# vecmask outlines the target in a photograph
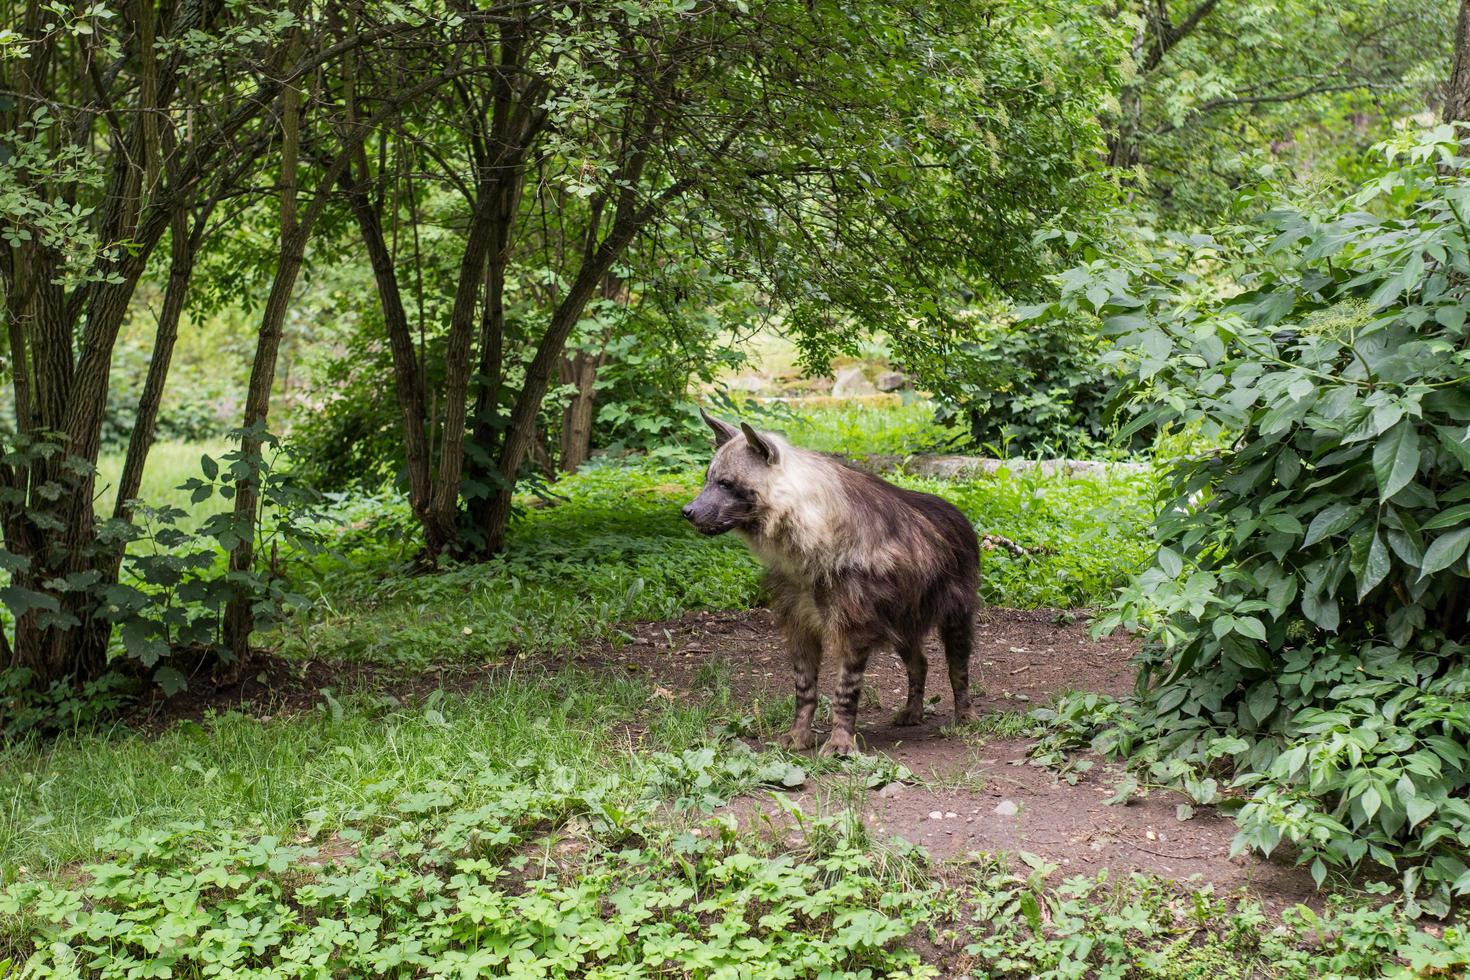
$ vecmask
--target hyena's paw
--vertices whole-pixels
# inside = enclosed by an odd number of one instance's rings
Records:
[[[859,753],[853,735],[849,732],[834,731],[818,752],[820,756],[851,756]]]
[[[974,707],[968,706],[956,709],[954,723],[958,727],[975,721],[977,717]]]
[[[809,750],[815,746],[816,739],[814,734],[810,728],[798,730],[793,730],[777,738],[775,743],[778,747],[788,751],[797,752]]]
[[[924,714],[923,705],[916,707],[905,707],[894,714],[891,720],[892,725],[900,727],[916,726],[922,722]]]

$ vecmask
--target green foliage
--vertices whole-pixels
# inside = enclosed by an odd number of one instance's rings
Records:
[[[118,674],[105,674],[96,680],[74,685],[68,681],[55,681],[45,686],[38,685],[32,672],[26,668],[14,667],[0,670],[0,742],[19,738],[32,732],[83,729],[92,727],[122,706],[132,692],[132,685]]]
[[[1470,843],[1470,759],[1462,745],[1470,723],[1470,676],[1465,673],[1467,546],[1466,472],[1470,465],[1470,355],[1465,354],[1470,240],[1464,218],[1470,188],[1451,129],[1407,135],[1387,148],[1390,167],[1334,211],[1319,215],[1278,207],[1262,233],[1223,243],[1202,237],[1175,240],[1175,249],[1132,267],[1098,263],[1064,282],[1068,301],[1102,315],[1147,410],[1138,420],[1193,424],[1232,435],[1228,447],[1177,462],[1171,497],[1158,520],[1156,562],[1122,593],[1108,622],[1148,632],[1141,678],[1157,682],[1140,708],[1148,735],[1134,746],[1200,771],[1228,762],[1249,796],[1236,845],[1268,852],[1287,840],[1320,881],[1332,868],[1353,868],[1367,859],[1402,872],[1405,890],[1438,912],[1470,885],[1464,854]],[[1200,267],[1230,273],[1245,288],[1226,298],[1211,297],[1197,285]]]
[[[969,515],[979,533],[1000,534],[1037,553],[1017,557],[1002,548],[982,552],[981,596],[989,604],[1024,608],[1041,607],[1070,608],[1103,604],[1148,558],[1147,528],[1154,515],[1155,478],[1151,473],[1131,474],[1121,472],[1106,476],[1047,476],[1030,470],[1016,474],[1004,469],[993,476],[963,481],[899,480],[901,484],[941,495]]]
[[[931,401],[917,400],[890,407],[847,405],[783,410],[779,402],[764,406],[742,405],[733,413],[746,417],[761,417],[760,425],[783,434],[798,446],[815,451],[833,453],[855,459],[874,454],[906,456],[913,453],[951,451],[960,436],[954,429],[937,420],[937,408]],[[701,439],[707,444],[707,428]]]
[[[1129,168],[1137,162],[1136,191],[1173,227],[1209,226],[1231,212],[1239,189],[1267,174],[1297,173],[1303,180],[1331,188],[1356,177],[1363,152],[1402,121],[1432,107],[1451,63],[1455,4],[1403,0],[1250,0],[1226,5],[1187,0],[1124,4],[1139,42],[1126,69],[1120,100],[1108,115],[1114,162]]]
[[[991,318],[976,319],[970,339],[956,348],[935,385],[944,398],[946,411],[964,421],[972,444],[1002,456],[1087,458],[1096,454],[1106,446],[1109,428],[1107,397],[1117,377],[1100,363],[1104,345],[1091,327],[1079,318],[1047,320],[1040,324],[1014,322],[1010,315],[1001,313]]]
[[[1074,876],[1048,888],[1047,880],[1059,867],[1023,851],[1020,872],[1001,867],[983,867],[973,888],[966,953],[981,964],[978,975],[996,978],[1051,977],[1128,977],[1143,980],[1177,980],[1184,977],[1241,980],[1265,976],[1286,980],[1311,978],[1408,977],[1455,974],[1470,964],[1470,933],[1455,925],[1438,932],[1417,927],[1401,907],[1330,895],[1321,914],[1301,904],[1284,909],[1277,921],[1259,901],[1241,896],[1218,896],[1210,885],[1195,889],[1135,874],[1114,882],[1105,871],[1093,878]]]
[[[191,477],[179,487],[196,507],[215,497],[231,500],[241,480],[259,483],[264,517],[243,524],[231,510],[214,513],[197,520],[181,507],[132,501],[131,516],[99,519],[83,549],[52,547],[30,555],[0,548],[0,568],[8,575],[0,599],[12,621],[28,616],[43,627],[63,631],[99,631],[111,672],[148,677],[170,695],[187,686],[186,672],[206,664],[221,633],[224,606],[239,589],[249,596],[264,624],[279,619],[287,607],[302,603],[269,560],[282,544],[307,555],[321,540],[312,523],[324,516],[313,509],[320,498],[275,468],[275,458],[248,458],[237,448],[216,459],[205,453],[197,460],[203,477]],[[28,709],[4,721],[9,735],[32,727],[66,726],[115,702],[122,678],[99,676],[82,688],[100,704],[83,712],[53,679],[24,698],[14,687],[37,680],[29,670],[5,671],[7,694]],[[52,440],[15,436],[3,461],[22,471],[39,473],[43,461],[63,457],[62,477],[31,486],[32,499],[51,503],[27,508],[28,520],[41,527],[60,525],[69,496],[93,469]],[[263,560],[257,567],[231,573],[224,566],[225,555],[244,536],[253,536]],[[25,499],[22,490],[6,488],[7,504]],[[74,571],[78,550],[91,559],[83,571]],[[269,435],[265,443],[279,456],[279,445]]]

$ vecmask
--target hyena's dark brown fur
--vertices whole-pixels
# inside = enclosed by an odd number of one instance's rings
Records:
[[[831,457],[798,449],[778,437],[742,425],[739,429],[705,415],[717,443],[703,491],[682,512],[700,532],[709,535],[737,531],[767,568],[766,584],[791,652],[797,703],[793,727],[782,743],[794,749],[812,748],[818,672],[824,655],[840,664],[832,733],[822,752],[851,753],[864,671],[870,653],[880,646],[894,647],[908,670],[907,704],[894,718],[895,725],[917,724],[922,718],[927,667],[922,641],[936,627],[943,642],[958,722],[970,719],[969,670],[979,573],[979,548],[974,528],[958,509],[936,496],[899,488]]]

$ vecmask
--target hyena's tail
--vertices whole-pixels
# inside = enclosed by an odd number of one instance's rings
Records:
[[[973,628],[975,611],[971,603],[951,611],[940,623],[939,633],[943,644],[954,701],[957,722],[968,720],[972,715],[970,701],[970,664],[974,640]]]
[[[1029,555],[1050,553],[1052,549],[1044,547],[1029,547],[1023,546],[1009,538],[996,534],[984,534],[979,537],[982,550],[1003,549],[1018,557]]]

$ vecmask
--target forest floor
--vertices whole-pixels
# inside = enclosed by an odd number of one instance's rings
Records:
[[[1298,903],[1318,904],[1319,894],[1306,870],[1284,861],[1229,855],[1234,823],[1210,807],[1195,807],[1189,820],[1177,819],[1183,795],[1159,788],[1135,795],[1125,803],[1108,804],[1123,773],[1119,766],[1094,759],[1090,769],[1059,774],[1031,763],[1028,712],[1069,691],[1124,695],[1132,687],[1134,642],[1122,634],[1096,641],[1088,637],[1086,611],[989,608],[978,619],[972,675],[978,721],[956,730],[942,651],[930,638],[926,720],[916,727],[894,727],[889,720],[906,695],[906,673],[898,657],[879,653],[870,660],[859,721],[862,750],[887,756],[913,773],[911,784],[895,783],[865,794],[864,816],[876,838],[898,837],[918,845],[937,861],[961,861],[973,854],[1033,853],[1059,865],[1063,875],[1140,872],[1229,892],[1244,888],[1271,910]],[[789,713],[790,677],[784,645],[769,611],[739,613],[695,612],[670,623],[646,623],[631,631],[635,642],[615,648],[605,644],[587,659],[603,668],[634,673],[668,697],[697,697],[712,672],[726,680],[736,700],[755,710],[774,703]],[[774,821],[785,812],[765,797],[732,803],[740,811],[759,804]],[[804,806],[815,804],[824,790],[820,777],[796,794]],[[824,664],[819,686],[825,693],[835,689],[835,666]]]
[[[1229,854],[1235,824],[1211,806],[1193,806],[1189,820],[1179,820],[1177,807],[1189,800],[1170,789],[1144,787],[1124,801],[1111,802],[1123,767],[1091,756],[1088,768],[1055,772],[1030,760],[1036,727],[1027,714],[1068,692],[1124,695],[1133,685],[1134,640],[1121,634],[1099,640],[1089,638],[1087,610],[990,608],[978,618],[972,674],[977,721],[956,729],[942,652],[930,638],[926,719],[918,726],[896,727],[889,722],[907,690],[904,668],[897,658],[880,652],[869,662],[859,721],[860,746],[905,767],[910,777],[865,791],[860,808],[875,839],[900,839],[919,846],[937,863],[959,865],[978,856],[1033,854],[1057,865],[1061,875],[1138,872],[1222,893],[1244,891],[1274,913],[1298,903],[1320,908],[1322,896],[1306,871],[1285,859]],[[648,686],[655,701],[683,702],[710,698],[712,686],[733,710],[757,717],[766,732],[783,728],[791,710],[791,684],[784,645],[769,610],[690,612],[675,620],[632,624],[624,637],[526,665],[504,660],[473,666],[449,664],[409,675],[365,663],[267,661],[236,684],[192,692],[138,711],[132,725],[143,731],[160,732],[183,719],[200,720],[234,708],[265,718],[311,710],[321,703],[321,692],[372,692],[412,704],[439,690],[462,694],[505,679],[516,669],[535,674],[571,666]],[[767,793],[730,800],[728,805],[744,824],[761,814],[779,830],[794,818]],[[842,775],[815,776],[789,795],[806,811],[818,812]],[[825,693],[835,688],[835,667],[824,663],[819,685]],[[648,728],[635,715],[624,726],[637,739]],[[761,739],[747,738],[752,749],[766,748]]]

